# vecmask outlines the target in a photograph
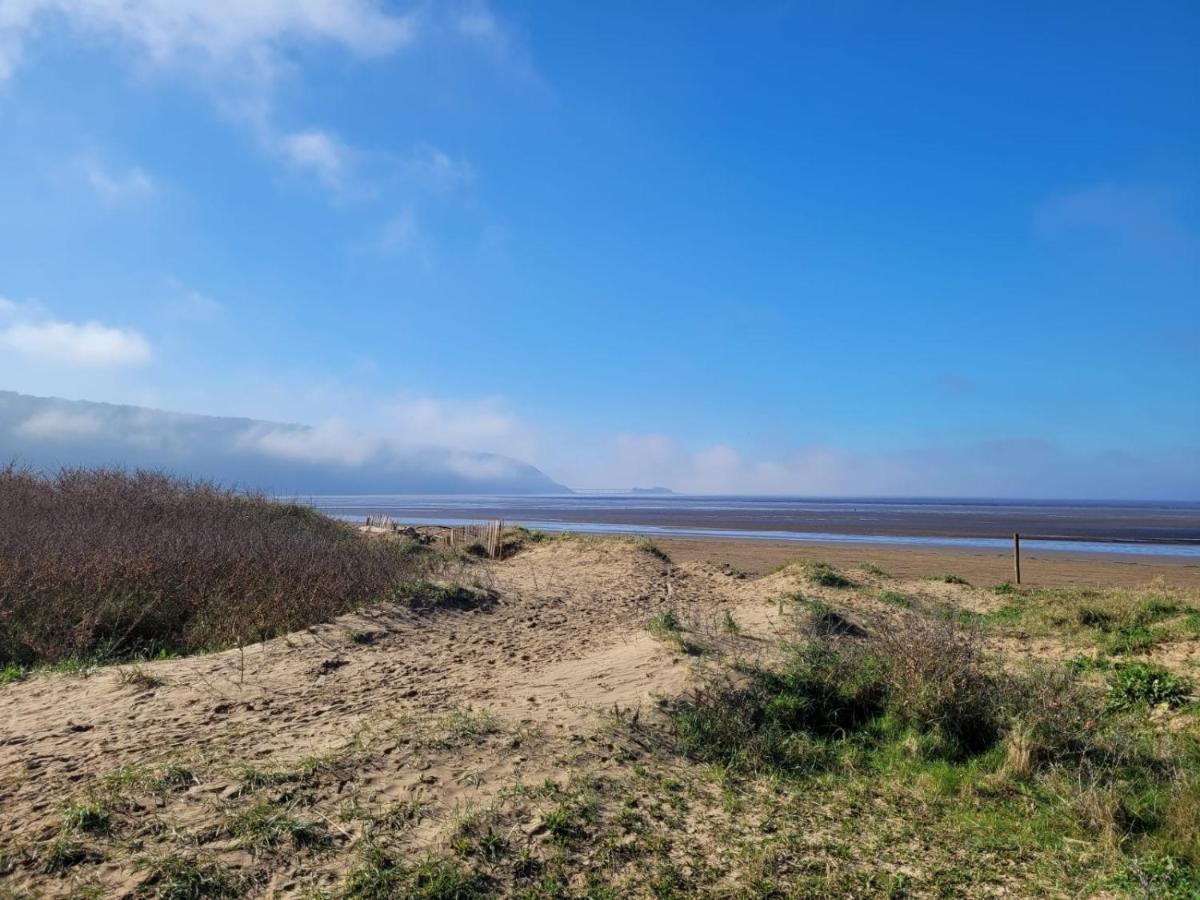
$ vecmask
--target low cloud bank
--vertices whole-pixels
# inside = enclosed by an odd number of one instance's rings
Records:
[[[614,437],[594,457],[548,466],[550,472],[570,484],[603,487],[662,484],[684,494],[763,494],[816,496],[910,496],[1191,500],[1200,498],[1200,448],[1181,448],[1152,455],[1113,451],[1076,452],[1040,438],[998,439],[888,451],[856,452],[832,446],[806,446],[768,459],[754,458],[724,444],[693,450],[663,434],[625,434]]]
[[[280,493],[298,494],[347,493],[545,493],[565,490],[534,467],[507,457],[424,445],[424,435],[414,431],[412,442],[364,434],[336,421],[314,427],[271,423],[254,420],[185,415],[136,407],[32,397],[0,391],[0,458],[41,469],[69,466],[115,465],[154,468]]]

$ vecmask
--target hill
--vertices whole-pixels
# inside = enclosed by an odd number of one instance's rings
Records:
[[[0,462],[13,462],[47,472],[66,467],[117,466],[163,470],[185,477],[210,479],[277,494],[305,495],[339,493],[422,494],[498,493],[503,494],[560,493],[568,491],[533,466],[503,456],[422,445],[420,434],[403,441],[367,437],[336,426],[309,426],[248,419],[183,414],[141,407],[36,397],[0,390]]]

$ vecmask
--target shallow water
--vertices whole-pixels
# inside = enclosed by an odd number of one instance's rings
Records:
[[[387,514],[399,522],[413,524],[460,524],[495,518],[544,530],[810,542],[1002,549],[1010,548],[1012,532],[1022,532],[1022,546],[1030,550],[1200,559],[1200,503],[964,500],[759,497],[697,497],[670,495],[579,494],[543,496],[430,496],[348,495],[299,498],[334,516],[360,522],[369,514]]]

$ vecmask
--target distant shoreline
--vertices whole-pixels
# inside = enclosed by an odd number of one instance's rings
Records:
[[[1003,550],[1010,545],[1012,533],[1019,531],[1028,550],[1097,554],[1171,556],[1200,559],[1200,504],[1139,504],[937,500],[815,500],[792,498],[587,496],[515,497],[342,495],[307,499],[325,513],[358,522],[370,514],[386,514],[404,523],[454,525],[494,518],[548,531],[578,531],[584,533],[632,533],[663,537]]]
[[[547,532],[570,532],[593,535],[635,535],[667,540],[684,539],[719,542],[767,542],[779,544],[854,546],[865,548],[913,548],[932,552],[942,550],[1007,552],[1011,545],[1011,538],[970,538],[943,536],[848,534],[690,528],[666,526],[605,525],[594,523],[570,523],[523,521],[519,519],[504,519],[509,523]],[[1070,555],[1138,557],[1179,560],[1200,566],[1200,544],[1176,544],[1167,542],[1107,540],[1102,541],[1022,539],[1022,548],[1027,553],[1035,552]],[[451,526],[469,524],[478,520],[463,518],[426,517],[419,520],[395,519],[401,525]],[[360,524],[362,516],[339,516]]]
[[[990,586],[1014,579],[1010,552],[958,546],[906,546],[871,544],[824,544],[793,541],[745,540],[655,537],[654,542],[676,562],[709,561],[722,563],[754,575],[761,575],[792,559],[818,559],[848,570],[869,562],[898,577],[924,578],[939,573],[951,573],[965,578],[974,585]],[[1022,582],[1028,587],[1142,587],[1159,579],[1177,588],[1200,589],[1200,558],[1049,551],[1022,547]]]

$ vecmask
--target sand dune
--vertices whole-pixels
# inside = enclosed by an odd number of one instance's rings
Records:
[[[388,837],[409,859],[446,851],[469,811],[488,808],[521,784],[568,783],[583,769],[593,774],[626,770],[619,742],[611,736],[612,717],[652,716],[659,698],[680,696],[702,662],[648,634],[646,621],[669,604],[710,647],[747,660],[766,652],[785,625],[779,596],[797,586],[795,571],[749,577],[716,559],[662,559],[641,543],[620,539],[561,539],[534,546],[503,562],[458,562],[442,576],[475,587],[476,608],[422,613],[389,607],[369,610],[271,642],[199,657],[93,670],[81,675],[49,675],[0,688],[0,809],[0,846],[6,849],[10,887],[54,896],[88,884],[107,897],[152,892],[164,876],[143,859],[175,851],[247,877],[238,890],[259,895],[293,895],[336,888],[359,857],[352,851],[390,816],[409,815]],[[237,826],[263,797],[316,830],[312,852],[287,852],[256,845]],[[68,867],[44,864],[70,806],[103,797],[114,839],[83,840],[74,848],[83,856]],[[860,572],[855,577],[872,592],[885,583],[927,600],[986,612],[1001,600],[984,590],[916,579],[892,579]],[[535,806],[519,833],[505,837],[536,849],[544,840]],[[847,603],[845,592],[808,587],[809,595]],[[1062,657],[1063,646],[1051,641],[1029,652]],[[737,618],[736,635],[719,627],[726,612]],[[877,606],[867,592],[854,603]]]

